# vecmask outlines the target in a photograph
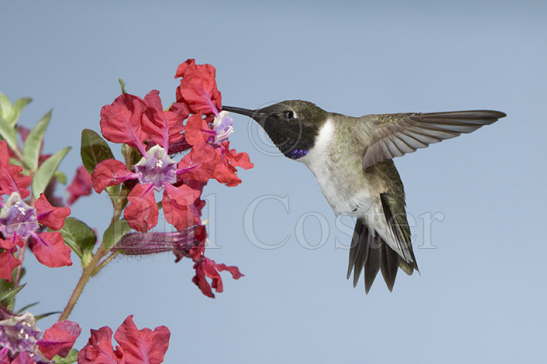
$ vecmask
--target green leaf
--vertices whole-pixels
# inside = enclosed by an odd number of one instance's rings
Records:
[[[0,117],[1,117],[7,121],[9,121],[14,113],[14,109],[12,104],[6,94],[0,93]]]
[[[103,245],[107,251],[108,250],[118,243],[121,238],[127,233],[131,230],[126,220],[122,219],[116,221],[109,226],[105,231],[103,235]]]
[[[125,161],[125,163],[128,169],[132,169],[136,163],[137,163],[142,159],[142,155],[140,153],[137,149],[127,144],[123,144],[121,150],[123,156]]]
[[[62,357],[58,355],[54,356],[53,360],[55,364],[70,364],[74,363],[78,360],[78,356],[79,352],[75,349],[71,349],[69,353],[68,353],[66,357]]]
[[[39,304],[39,302],[34,302],[30,304],[28,304],[19,309],[16,313],[18,315],[23,313],[29,309],[30,308],[35,306]]]
[[[28,167],[33,171],[37,169],[39,160],[39,157],[42,146],[44,135],[50,121],[52,113],[52,109],[43,116],[33,128],[30,132],[25,142],[23,149],[23,158]]]
[[[13,120],[11,120],[11,124],[14,126],[16,125],[19,119],[20,115],[22,111],[26,106],[32,102],[32,98],[25,97],[27,98],[21,98],[17,100],[16,101],[14,105],[14,115],[12,116]]]
[[[17,146],[16,131],[14,127],[10,125],[8,121],[3,117],[0,117],[0,135],[7,143],[9,147],[13,150],[17,150]]]
[[[81,156],[83,164],[90,174],[92,173],[96,165],[102,161],[108,159],[114,159],[112,151],[104,139],[94,131],[89,129],[83,129],[81,136]]]
[[[54,177],[56,178],[57,182],[62,183],[60,184],[66,185],[68,181],[68,179],[65,173],[62,172],[58,170],[54,173]]]
[[[53,176],[61,162],[70,150],[70,147],[65,147],[47,159],[39,168],[34,176],[32,183],[32,189],[34,197],[38,198],[41,193],[43,192]]]
[[[80,258],[84,267],[88,264],[92,255],[92,251],[97,239],[95,232],[90,227],[80,220],[72,217],[65,218],[64,226],[60,231],[63,236],[65,243],[71,247],[71,248]]]
[[[22,162],[15,158],[10,158],[9,161],[10,164],[19,166],[23,168],[24,170],[24,164]]]
[[[40,320],[56,314],[60,314],[62,312],[60,311],[53,311],[49,312],[33,316],[35,317],[36,321],[38,321]]]
[[[6,95],[0,92],[0,115],[11,127],[15,126],[20,116],[21,112],[32,100],[31,98],[22,98],[18,99],[15,103],[12,103]]]
[[[9,300],[16,296],[25,286],[27,284],[25,284],[20,285],[20,286],[8,289],[7,290],[0,293],[0,302],[2,301]]]
[[[121,92],[124,94],[128,93],[126,91],[126,85],[125,81],[121,78],[118,78],[118,82],[120,86]]]

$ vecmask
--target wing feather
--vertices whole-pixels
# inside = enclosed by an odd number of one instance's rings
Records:
[[[372,116],[372,130],[371,134],[372,144],[366,149],[362,165],[367,168],[381,161],[398,157],[425,147],[431,144],[455,137],[461,134],[470,133],[485,125],[491,124],[507,115],[501,112],[489,110],[474,110],[470,111],[463,111],[428,113],[384,114]]]

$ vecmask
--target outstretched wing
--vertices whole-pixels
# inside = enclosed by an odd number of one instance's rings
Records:
[[[398,157],[437,142],[455,137],[463,133],[470,133],[485,125],[491,124],[507,115],[503,112],[488,110],[474,110],[470,111],[463,111],[428,113],[410,113],[369,115],[370,123],[370,136],[373,143],[366,149],[362,165],[365,169],[381,161]]]

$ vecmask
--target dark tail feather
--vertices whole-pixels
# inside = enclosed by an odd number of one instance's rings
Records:
[[[398,268],[405,264],[404,260],[382,240],[380,236],[369,230],[363,220],[359,218],[356,223],[350,250],[347,277],[349,279],[353,271],[353,283],[356,287],[362,271],[364,269],[365,283],[365,292],[368,293],[377,275],[380,270],[389,290],[393,290]],[[413,269],[404,269],[405,267],[401,267],[407,274],[411,274]]]

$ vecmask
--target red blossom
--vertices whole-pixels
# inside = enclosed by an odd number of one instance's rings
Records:
[[[80,334],[81,330],[80,326],[74,322],[65,320],[58,322],[46,330],[41,340],[37,342],[40,351],[46,358],[51,360],[56,355],[63,357],[67,356],[74,343]]]
[[[227,266],[224,264],[217,264],[214,260],[204,257],[193,265],[196,273],[192,281],[199,287],[203,294],[214,299],[213,289],[219,293],[223,292],[223,284],[220,272],[223,271],[227,271],[231,274],[233,279],[238,279],[244,276],[236,266]],[[211,281],[209,284],[208,277]]]
[[[11,364],[36,364],[36,363],[29,354],[30,353],[24,352],[20,353],[19,353],[15,359],[11,361]],[[8,363],[10,362],[5,362]]]
[[[50,204],[44,194],[41,194],[37,200],[35,200],[34,205],[38,216],[38,220],[40,224],[44,225],[54,230],[58,230],[62,228],[64,224],[64,220],[70,215],[71,210],[67,207],[56,207]]]
[[[123,354],[119,347],[113,350],[112,343],[112,330],[108,327],[102,327],[97,330],[91,330],[91,335],[86,346],[79,351],[78,360],[78,364],[123,364]]]
[[[163,362],[165,354],[169,345],[170,333],[168,328],[164,326],[157,327],[153,330],[146,328],[138,330],[133,320],[133,316],[129,315],[118,329],[114,336],[119,345],[114,350],[112,346],[112,330],[107,327],[103,327],[98,330],[91,330],[91,336],[86,346],[79,352],[78,361],[79,364],[159,364]]]
[[[196,274],[193,280],[206,296],[214,297],[213,291],[222,292],[223,288],[220,272],[229,271],[235,280],[243,276],[236,267],[218,264],[204,256],[206,232],[201,223],[201,211],[205,204],[200,198],[204,187],[211,178],[229,186],[235,186],[242,182],[237,173],[237,167],[248,169],[254,167],[246,153],[238,153],[230,147],[228,139],[233,130],[233,121],[225,112],[221,112],[221,96],[215,81],[215,68],[210,65],[198,65],[192,58],[179,65],[175,78],[182,78],[176,92],[177,100],[168,110],[164,109],[157,90],[152,90],[142,99],[133,95],[125,94],[119,97],[110,105],[104,106],[101,112],[101,129],[106,139],[118,143],[125,143],[138,148],[142,158],[131,172],[122,161],[104,160],[96,166],[92,176],[93,187],[97,192],[129,180],[135,181],[129,194],[124,216],[131,227],[149,237],[157,237],[157,233],[144,234],[157,225],[159,211],[154,192],[163,190],[162,205],[165,219],[179,231],[186,231],[200,225],[202,231],[190,245],[172,241],[152,241],[150,249],[141,246],[137,240],[140,235],[132,236],[129,249],[132,253],[170,250],[170,243],[177,262],[184,257],[192,258]],[[172,154],[183,151],[188,151],[178,163],[172,159]]]
[[[0,278],[8,281],[12,281],[12,274],[13,270],[21,264],[20,260],[14,257],[12,253],[8,251],[0,252]]]
[[[97,164],[92,174],[92,183],[93,187],[97,193],[101,192],[107,187],[119,184],[129,179],[133,178],[133,173],[127,169],[124,163],[113,159],[107,159]]]
[[[221,94],[217,87],[215,78],[216,76],[216,71],[214,66],[207,64],[199,65],[195,63],[195,59],[188,59],[178,67],[175,78],[182,78],[176,94],[177,96],[177,102],[185,103],[193,113],[200,114],[206,114],[217,113],[221,108]]]
[[[229,150],[229,142],[223,142],[220,146],[216,147],[209,144],[203,144],[193,147],[191,151],[179,163],[179,168],[184,168],[193,165],[198,165],[201,167],[190,170],[183,178],[192,179],[203,182],[213,178],[219,182],[231,187],[236,186],[242,182],[238,176],[236,167],[240,167],[248,170],[254,166],[250,161],[247,153],[238,153],[233,149]]]
[[[23,168],[9,163],[9,149],[6,142],[2,140],[0,143],[0,195],[6,194],[10,194],[13,192],[18,192],[24,199],[30,194],[28,188],[32,181],[31,177],[22,174]]]
[[[200,211],[194,204],[200,195],[200,191],[197,191],[183,184],[181,187],[177,188],[173,186],[166,186],[162,203],[166,220],[178,230],[183,230],[190,226],[200,224]]]
[[[128,196],[128,205],[125,210],[124,215],[130,226],[138,231],[145,232],[149,230],[157,224],[159,211],[154,196],[154,190],[151,185],[145,184],[137,184],[131,191]]]
[[[123,351],[125,364],[159,364],[163,362],[164,357],[169,345],[170,333],[168,328],[164,326],[157,327],[153,330],[146,328],[138,330],[133,320],[133,316],[129,315],[115,333],[115,338]]]
[[[80,197],[90,195],[92,191],[92,183],[91,176],[85,167],[81,166],[76,170],[76,173],[71,183],[67,188],[69,195],[68,202],[67,200],[68,205],[74,204]]]
[[[65,244],[63,237],[60,232],[41,232],[34,238],[30,238],[29,246],[39,262],[49,267],[60,267],[72,265],[71,254],[71,250],[69,246]]]
[[[164,111],[158,90],[152,90],[145,96],[144,101],[147,106],[142,122],[144,131],[148,134],[148,139],[154,143],[166,147],[172,144],[180,143],[184,139],[183,130],[183,121],[188,115],[188,110],[184,107],[172,107],[169,111]]]
[[[117,143],[125,143],[137,148],[141,151],[144,151],[143,139],[146,140],[146,135],[142,128],[142,118],[146,108],[144,101],[138,97],[130,94],[124,93],[115,99],[111,105],[102,106],[100,125],[103,136],[110,141]]]

